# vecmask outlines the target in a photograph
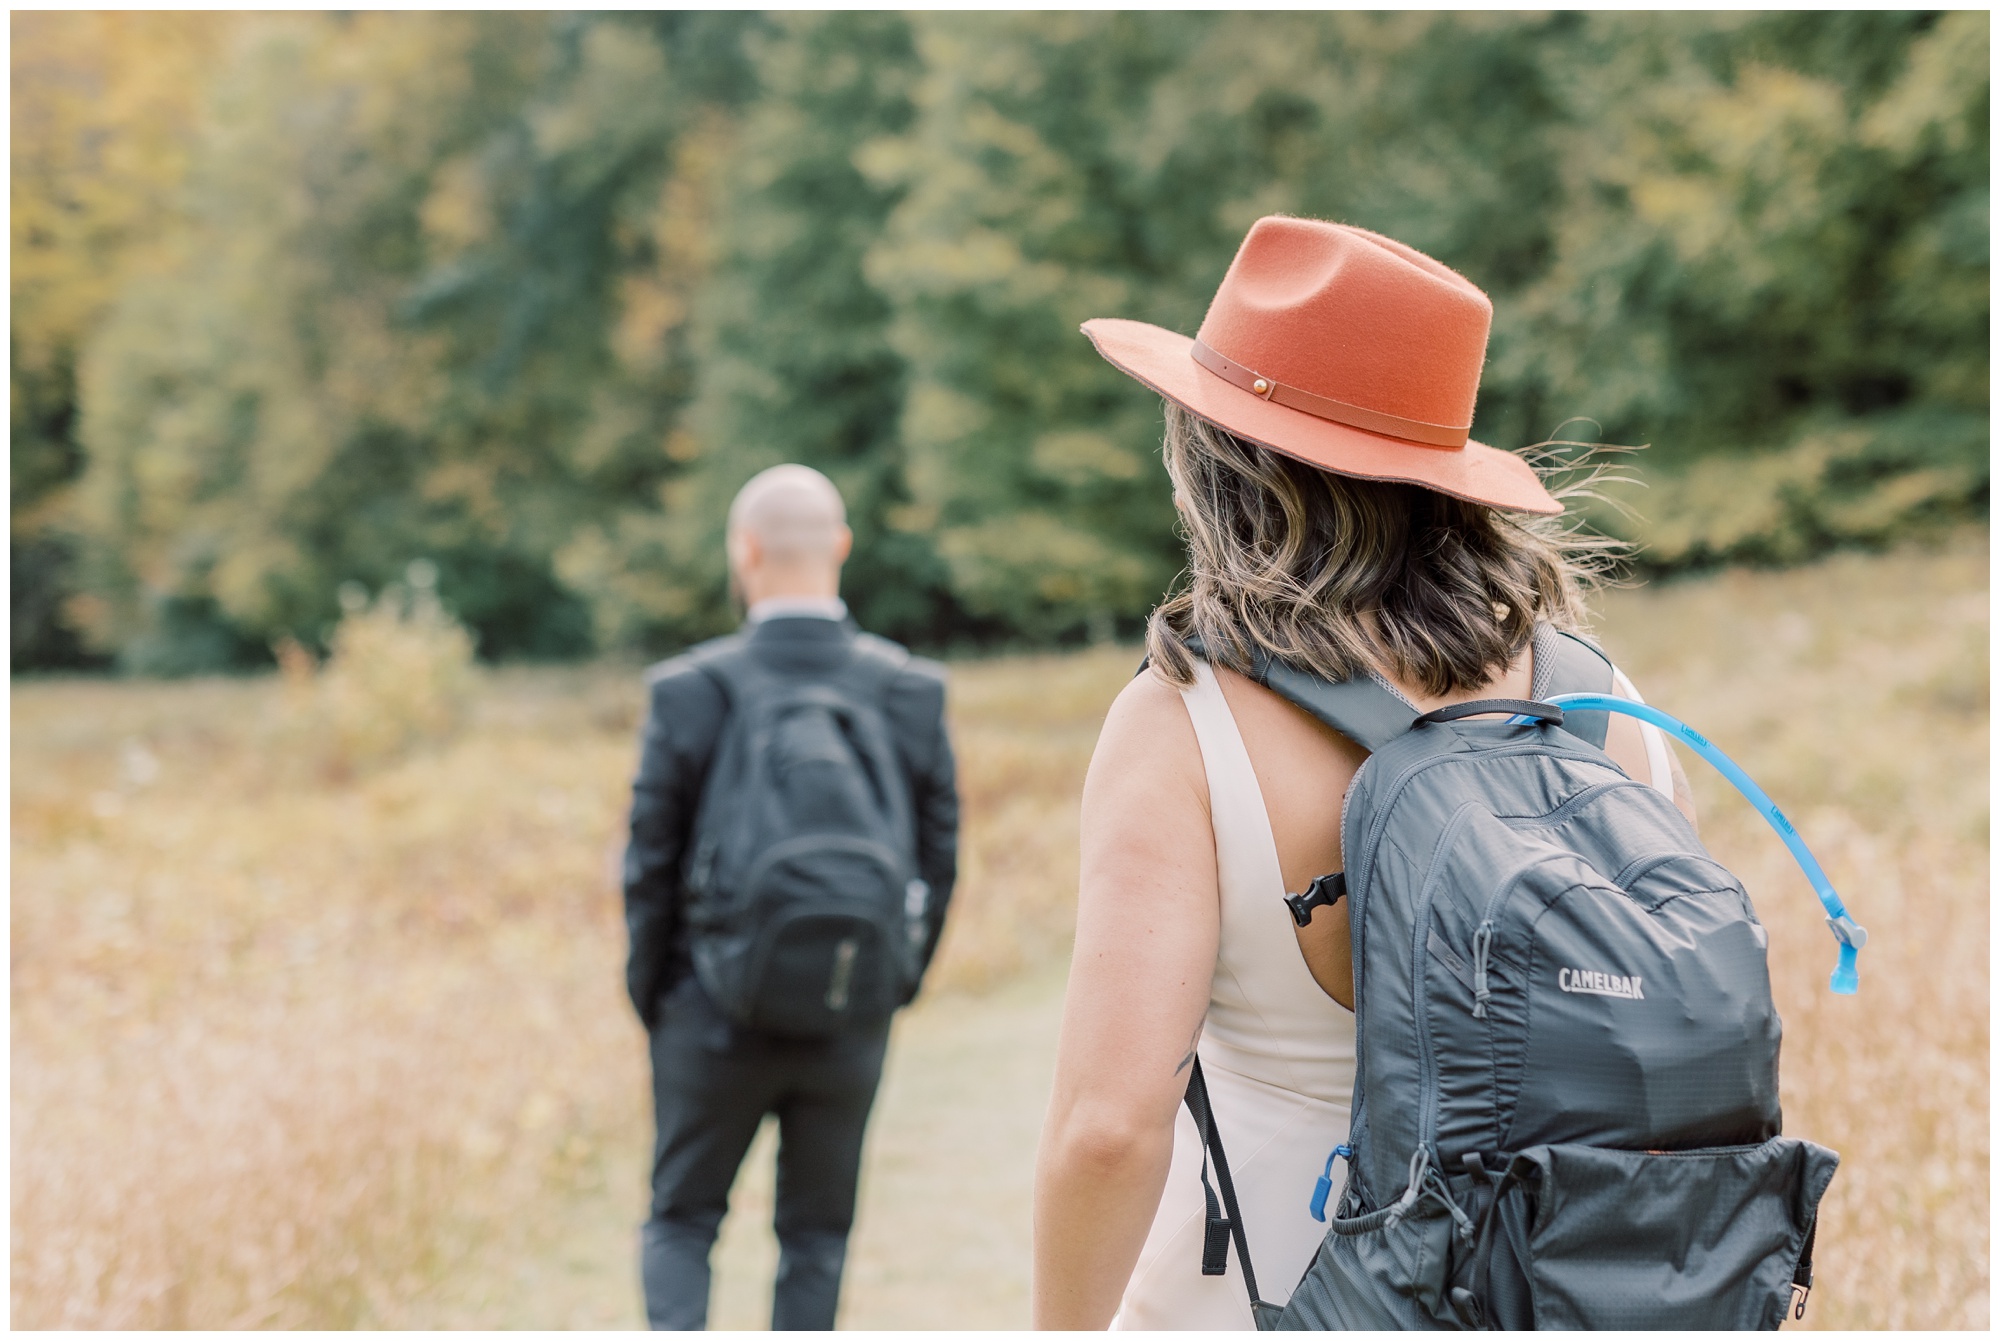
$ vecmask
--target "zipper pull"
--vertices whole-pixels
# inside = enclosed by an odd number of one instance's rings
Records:
[[[1414,1208],[1423,1194],[1427,1175],[1430,1171],[1430,1152],[1428,1146],[1418,1145],[1413,1152],[1410,1162],[1409,1182],[1402,1196],[1389,1209],[1384,1222],[1385,1228],[1395,1229]]]
[[[690,892],[701,894],[707,892],[716,856],[716,842],[712,839],[704,839],[698,848],[691,866],[687,884]]]
[[[1310,1213],[1315,1220],[1324,1223],[1327,1219],[1326,1206],[1332,1190],[1331,1168],[1335,1159],[1351,1159],[1352,1148],[1344,1143],[1336,1146],[1329,1156],[1322,1174],[1317,1180],[1309,1207]]]
[[[1493,931],[1491,918],[1483,921],[1475,932],[1472,942],[1474,1003],[1471,1016],[1476,1019],[1486,1019],[1486,1003],[1490,996],[1487,965]]]

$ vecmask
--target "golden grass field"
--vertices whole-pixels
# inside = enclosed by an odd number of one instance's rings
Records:
[[[296,665],[289,679],[17,683],[12,698],[12,1324],[21,1327],[629,1326],[639,1323],[634,1249],[650,1135],[643,1037],[624,999],[616,862],[641,695],[632,669],[505,670],[477,676],[455,735],[360,767],[319,749]],[[1821,1229],[1813,1327],[1988,1326],[1988,535],[1978,528],[1935,545],[1774,573],[1737,572],[1601,597],[1599,632],[1652,702],[1687,716],[1756,775],[1799,824],[1872,939],[1856,999],[1825,992],[1834,951],[1807,886],[1775,838],[1706,766],[1689,761],[1710,848],[1745,877],[1772,932],[1773,979],[1787,1026],[1783,1081],[1788,1129],[1843,1151]],[[1053,1049],[1073,891],[1077,793],[1099,719],[1137,658],[1114,649],[957,665],[952,697],[968,824],[962,890],[932,987],[900,1023],[874,1126],[842,1320],[848,1326],[1020,1327],[1026,1323],[1028,1175]],[[718,1253],[715,1325],[762,1326],[772,1265],[769,1141],[759,1140]]]

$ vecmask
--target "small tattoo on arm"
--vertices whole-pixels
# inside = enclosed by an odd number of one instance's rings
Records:
[[[1189,1041],[1188,1050],[1176,1067],[1174,1073],[1177,1076],[1183,1071],[1189,1068],[1196,1058],[1196,1048],[1205,1021],[1198,1022]]]

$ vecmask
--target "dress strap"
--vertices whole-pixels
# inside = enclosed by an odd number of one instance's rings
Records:
[[[1201,750],[1208,786],[1219,865],[1238,878],[1226,883],[1268,892],[1275,903],[1286,894],[1275,841],[1260,786],[1237,723],[1213,669],[1205,660],[1195,659],[1195,683],[1181,690]]]

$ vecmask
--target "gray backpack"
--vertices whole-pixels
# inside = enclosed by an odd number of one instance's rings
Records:
[[[685,880],[690,950],[697,976],[711,998],[737,1023],[761,1031],[798,1038],[821,1038],[879,1025],[912,995],[917,984],[926,888],[914,876],[914,830],[908,781],[882,713],[883,694],[908,656],[900,647],[864,634],[856,636],[848,663],[832,673],[803,677],[765,667],[739,639],[724,639],[696,653],[696,663],[724,689],[729,715],[697,809]]]
[[[1774,1328],[1810,1286],[1815,1211],[1839,1160],[1831,1150],[1779,1134],[1779,1026],[1766,968],[1767,936],[1739,880],[1712,859],[1668,797],[1627,777],[1602,751],[1609,718],[1547,706],[1552,695],[1609,692],[1611,664],[1586,641],[1543,627],[1536,632],[1533,701],[1483,700],[1422,715],[1379,680],[1328,683],[1273,663],[1254,668],[1262,682],[1372,751],[1348,792],[1341,821],[1345,871],[1288,900],[1302,925],[1317,906],[1350,899],[1358,1063],[1349,1140],[1330,1155],[1312,1210],[1324,1217],[1335,1157],[1348,1171],[1321,1249],[1282,1310],[1258,1300],[1243,1228],[1200,1077],[1188,1097],[1224,1195],[1210,1193],[1208,1273],[1222,1272],[1233,1239],[1260,1329],[1543,1328],[1693,1329]]]

